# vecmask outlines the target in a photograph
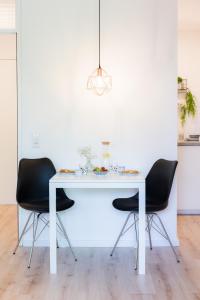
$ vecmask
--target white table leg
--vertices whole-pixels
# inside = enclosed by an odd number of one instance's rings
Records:
[[[54,185],[55,184],[50,183],[49,188],[49,208],[50,230],[50,273],[52,274],[56,274],[57,270],[57,256],[56,237],[56,189]]]
[[[138,260],[139,258],[138,273],[141,274],[145,274],[145,233],[145,208],[146,204],[145,193],[145,183],[143,184],[141,184],[139,188],[139,243]]]

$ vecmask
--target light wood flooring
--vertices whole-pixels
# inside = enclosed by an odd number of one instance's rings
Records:
[[[200,299],[200,217],[196,216],[180,216],[178,219],[178,230],[181,246],[179,251],[181,255],[181,263],[177,265],[169,247],[155,248],[151,251],[147,248],[147,272],[146,276],[137,276],[133,268],[133,250],[129,248],[119,248],[113,258],[109,258],[110,248],[77,248],[76,251],[78,258],[78,263],[74,262],[68,250],[63,248],[59,249],[58,262],[58,268],[59,272],[57,276],[53,276],[49,274],[49,252],[47,248],[36,248],[34,254],[32,262],[32,267],[29,271],[26,267],[29,249],[25,248],[20,248],[15,256],[12,255],[12,250],[15,245],[17,236],[16,232],[17,224],[15,206],[0,206],[0,300],[30,300],[34,299],[41,300],[138,300],[142,299],[147,300],[163,300],[167,299],[184,300]]]

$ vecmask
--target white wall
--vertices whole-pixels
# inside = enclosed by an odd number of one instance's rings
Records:
[[[185,136],[187,137],[190,134],[200,134],[200,86],[199,81],[200,59],[199,55],[200,51],[200,30],[193,31],[187,30],[179,30],[178,35],[178,72],[179,76],[183,77],[188,79],[188,86],[196,98],[197,104],[197,114],[195,118],[189,118],[186,123],[184,127]]]
[[[176,1],[153,0],[127,1],[116,0],[102,1],[102,66],[113,76],[113,89],[108,95],[101,97],[95,96],[86,90],[87,78],[97,66],[98,34],[98,1],[88,0],[67,0],[56,1],[22,0],[20,46],[22,50],[20,54],[22,79],[21,100],[21,112],[22,121],[21,134],[20,157],[34,157],[47,156],[51,158],[57,167],[76,167],[80,161],[78,148],[90,144],[97,152],[101,141],[108,138],[112,143],[113,162],[137,168],[146,174],[155,160],[159,158],[176,159],[177,116],[176,111],[177,100],[176,93],[176,39]],[[111,203],[114,198],[120,195],[131,195],[134,191],[74,191],[70,190],[66,192],[76,201],[76,206],[64,214],[67,227],[74,245],[107,246],[112,245],[126,214],[113,210]],[[173,241],[176,242],[176,193],[174,187],[168,208],[162,215]],[[40,148],[36,149],[32,148],[32,134],[40,134]],[[124,238],[124,244],[128,245],[132,244],[132,233]],[[25,212],[21,212],[20,218],[23,224]],[[155,237],[157,244],[166,242]],[[43,235],[42,239],[46,240],[47,236]]]
[[[16,203],[16,186],[17,164],[17,107],[16,84],[16,34],[0,34],[0,102],[1,106],[0,113],[0,159],[0,204],[7,204]]]

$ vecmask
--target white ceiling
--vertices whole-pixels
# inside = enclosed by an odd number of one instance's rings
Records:
[[[178,26],[179,30],[200,30],[200,0],[178,0]]]

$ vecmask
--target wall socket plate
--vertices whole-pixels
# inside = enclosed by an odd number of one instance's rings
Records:
[[[40,148],[40,135],[37,133],[33,133],[32,136],[32,147],[35,148]]]

